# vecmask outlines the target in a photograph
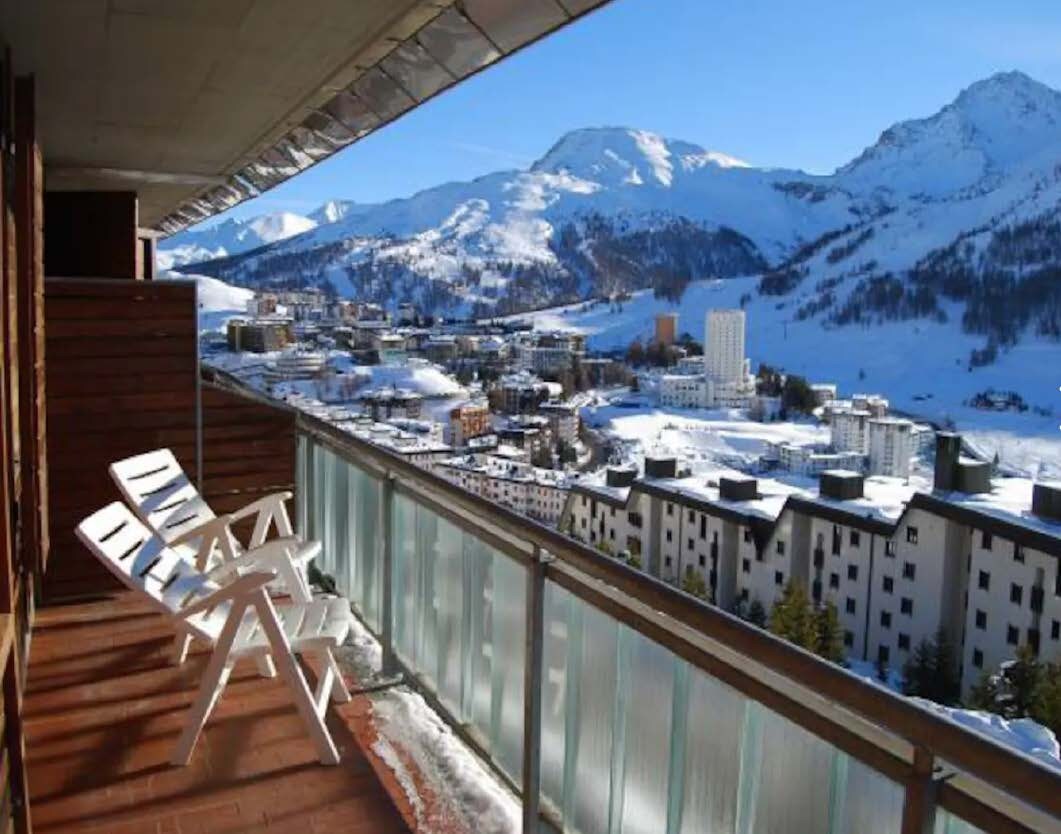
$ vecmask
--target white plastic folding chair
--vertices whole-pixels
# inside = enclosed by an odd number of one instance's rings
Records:
[[[293,529],[284,503],[293,496],[289,491],[277,492],[256,500],[237,511],[218,516],[207,504],[169,449],[159,449],[114,462],[109,468],[111,476],[123,496],[142,521],[167,544],[182,553],[194,553],[196,566],[203,572],[219,561],[233,561],[245,550],[232,532],[232,524],[252,517],[256,520],[246,551],[254,550],[265,543],[273,527],[279,537],[293,537]],[[285,591],[296,601],[308,602],[312,597],[306,577],[307,564],[321,552],[320,542],[309,541],[296,544],[289,565],[277,567],[280,590]]]
[[[276,607],[264,587],[276,574],[270,566],[289,558],[292,539],[277,540],[205,573],[162,542],[122,502],[114,502],[92,514],[77,526],[77,536],[109,570],[127,586],[145,596],[159,612],[172,618],[176,628],[209,642],[214,647],[189,716],[172,757],[172,764],[187,765],[202,729],[225,686],[237,660],[271,658],[291,693],[323,764],[338,764],[339,754],[323,719],[329,699],[342,703],[350,699],[332,650],[344,641],[349,631],[351,614],[348,603],[341,598],[326,598]],[[316,692],[311,692],[295,654],[317,656],[323,669]],[[255,566],[253,572],[240,575],[235,571],[241,558]],[[218,584],[217,577],[232,579],[226,584]]]

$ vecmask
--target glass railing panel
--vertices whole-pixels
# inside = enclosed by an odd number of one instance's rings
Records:
[[[381,520],[381,495],[383,486],[379,479],[353,465],[347,464],[347,505],[349,552],[349,565],[347,571],[347,592],[371,628],[379,630],[382,587],[382,572],[380,564],[382,539]]]
[[[699,834],[706,832],[735,832],[737,814],[737,800],[740,783],[741,750],[747,698],[697,669],[690,667],[688,674],[686,706],[684,712],[685,726],[680,828],[681,834]]]
[[[394,641],[399,658],[419,676],[421,684],[436,696],[455,722],[471,724],[486,751],[514,782],[520,782],[522,766],[526,593],[524,568],[509,557],[487,545],[404,495],[394,496],[392,522],[394,565],[393,583]]]

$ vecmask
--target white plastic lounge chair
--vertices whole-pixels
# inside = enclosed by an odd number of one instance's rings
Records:
[[[222,586],[213,580],[217,574],[232,576],[237,566],[234,562],[222,565],[209,574],[201,572],[160,540],[122,502],[113,502],[82,521],[75,530],[80,540],[127,586],[145,595],[160,612],[173,618],[175,627],[211,643],[214,647],[186,724],[171,760],[174,765],[187,765],[199,735],[226,684],[236,661],[242,658],[272,659],[291,693],[323,764],[338,764],[339,755],[323,719],[329,698],[340,703],[351,699],[331,651],[347,638],[351,614],[347,602],[341,598],[327,598],[275,607],[264,586],[275,574],[264,566],[287,559],[292,539],[278,540],[237,558],[255,564],[255,569]],[[312,694],[295,654],[318,656],[323,671],[316,692]]]
[[[235,561],[243,549],[231,530],[232,524],[254,516],[255,524],[246,550],[253,550],[265,543],[273,526],[280,537],[293,537],[293,530],[285,505],[292,496],[291,492],[277,492],[259,499],[235,512],[219,516],[214,513],[187,476],[170,449],[159,449],[112,463],[109,469],[112,478],[126,500],[142,521],[168,545],[187,556],[193,552],[197,568],[204,572],[220,561]],[[319,542],[301,542],[294,549],[289,566],[277,566],[279,584],[295,601],[308,602],[313,598],[305,575],[307,564],[321,552]]]

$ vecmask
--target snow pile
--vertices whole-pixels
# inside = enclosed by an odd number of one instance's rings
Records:
[[[521,817],[520,805],[470,752],[419,695],[402,689],[397,689],[373,698],[373,712],[379,736],[373,750],[391,766],[417,813],[419,831],[449,830],[448,821],[423,819],[424,811],[418,781],[434,796],[445,801],[463,829],[481,834],[507,834],[519,830]],[[410,759],[415,768],[415,776],[404,764],[405,756]]]
[[[391,768],[414,810],[418,830],[426,833],[459,830],[474,831],[478,834],[506,834],[519,830],[521,815],[519,803],[444,723],[420,696],[403,688],[384,689],[371,695],[373,719],[378,736],[372,750]],[[351,636],[336,658],[364,686],[370,686],[378,676],[381,665],[381,646],[359,620],[352,618]]]
[[[1051,730],[1028,718],[1008,720],[990,712],[947,707],[919,698],[912,698],[920,705],[962,726],[987,736],[1006,746],[1019,750],[1049,767],[1061,770],[1061,748],[1057,738]]]
[[[965,728],[989,737],[1005,746],[1022,752],[1049,767],[1061,770],[1061,745],[1052,730],[1028,718],[1009,720],[990,712],[945,706],[922,698],[912,697],[911,700],[924,708]],[[848,670],[866,681],[902,695],[902,677],[900,671],[889,669],[887,682],[882,682],[877,676],[874,664],[868,661],[848,659]]]
[[[353,366],[350,372],[365,379],[365,386],[371,388],[399,388],[414,391],[426,397],[446,397],[467,396],[467,392],[456,380],[445,373],[440,367],[424,361],[411,359],[404,365],[394,365]]]

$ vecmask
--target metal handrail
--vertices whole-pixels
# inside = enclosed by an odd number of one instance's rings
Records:
[[[535,548],[548,552],[556,561],[543,567],[545,576],[591,604],[607,608],[606,613],[706,672],[761,702],[909,788],[918,780],[913,759],[926,754],[960,773],[937,795],[940,804],[967,817],[975,812],[974,824],[989,830],[1033,830],[1016,818],[1024,804],[1055,820],[1061,819],[1061,772],[1048,768],[1024,753],[957,724],[904,697],[863,680],[837,666],[529,518],[491,502],[405,460],[400,455],[345,432],[327,422],[267,398],[229,377],[226,384],[240,394],[297,414],[297,430],[323,442],[351,464],[404,484],[414,500],[433,494],[443,499],[451,519],[488,538],[511,556],[529,560]],[[810,710],[795,697],[756,677],[753,666],[814,693],[833,707],[825,712]],[[906,743],[906,755],[849,726],[856,717]],[[1000,791],[1010,802],[990,802],[995,791]],[[965,776],[990,787],[983,792]],[[706,638],[698,642],[689,638],[690,633]],[[518,549],[509,539],[528,545]]]

